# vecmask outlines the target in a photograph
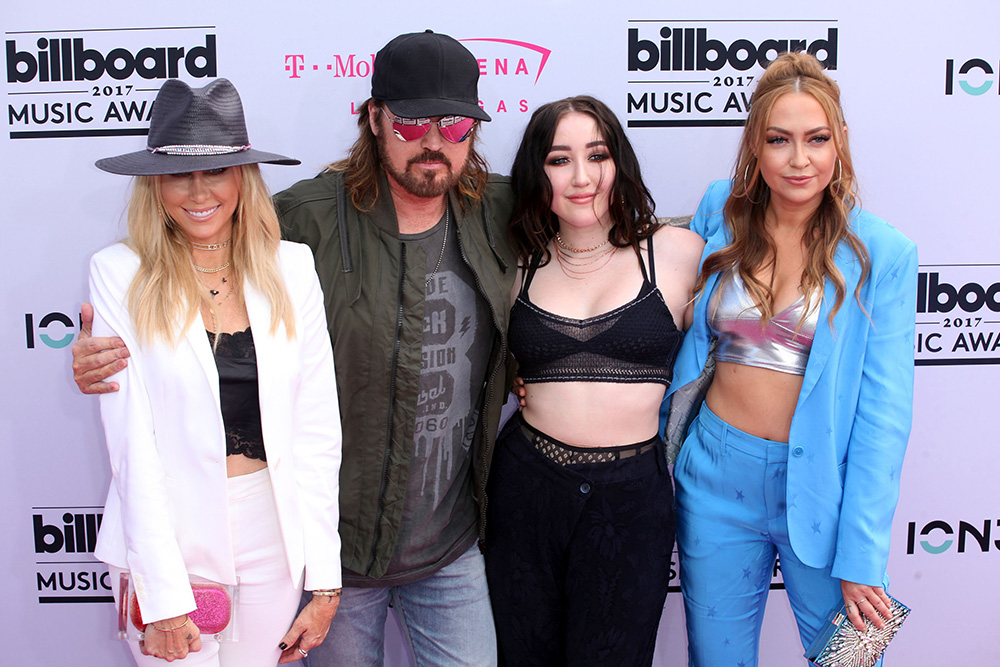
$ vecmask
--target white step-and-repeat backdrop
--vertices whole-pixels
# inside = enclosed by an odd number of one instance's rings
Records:
[[[729,174],[742,121],[762,65],[780,48],[809,49],[823,59],[840,84],[865,206],[908,234],[920,247],[915,420],[894,529],[890,567],[893,593],[915,609],[892,651],[892,665],[999,664],[994,641],[1000,615],[1000,506],[996,400],[1000,383],[1000,236],[997,201],[1000,160],[1000,7],[992,0],[921,4],[851,0],[835,3],[717,0],[711,3],[513,0],[497,3],[352,3],[302,1],[258,5],[235,1],[146,3],[111,0],[101,3],[7,3],[0,18],[5,43],[0,193],[2,230],[0,434],[4,465],[0,469],[0,571],[3,575],[0,663],[97,666],[130,664],[126,651],[114,637],[107,569],[91,557],[109,477],[96,399],[79,395],[71,381],[69,346],[77,333],[89,255],[122,236],[127,180],[97,171],[94,159],[141,148],[154,94],[166,77],[178,77],[197,86],[215,75],[233,79],[242,94],[254,144],[302,158],[300,168],[264,167],[274,191],[313,174],[345,152],[355,136],[354,108],[368,96],[373,53],[396,34],[432,28],[462,40],[481,62],[480,102],[495,120],[484,128],[485,151],[495,172],[507,170],[529,114],[543,102],[582,92],[602,98],[627,124],[661,215],[692,213],[709,181]],[[776,572],[764,628],[762,665],[804,665],[794,623]],[[678,592],[669,595],[659,634],[657,665],[685,664],[682,600]],[[407,665],[398,635],[392,635],[388,663]]]

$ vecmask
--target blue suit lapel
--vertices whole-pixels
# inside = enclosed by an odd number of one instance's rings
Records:
[[[701,303],[697,304],[690,332],[698,336],[699,341],[705,341],[705,344],[696,346],[696,365],[699,373],[704,367],[708,358],[708,352],[711,347],[710,342],[712,334],[708,326],[709,306],[711,298],[717,287],[721,274],[717,271],[707,279],[705,286],[699,297]]]
[[[851,310],[848,300],[853,299],[858,278],[857,273],[857,260],[849,247],[841,243],[835,254],[835,262],[845,281],[845,294],[844,301],[834,318],[833,329],[829,323],[829,314],[836,297],[835,285],[826,278],[817,328],[807,364],[798,403],[801,407],[819,380],[829,360],[834,347],[834,336],[844,332],[847,326],[847,319]]]

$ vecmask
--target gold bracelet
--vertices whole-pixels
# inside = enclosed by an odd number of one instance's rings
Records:
[[[186,615],[186,620],[182,623],[174,627],[168,628],[159,628],[153,624],[154,628],[161,632],[170,632],[175,631],[182,628],[187,625],[190,621],[190,617]]]
[[[334,589],[320,589],[311,591],[314,596],[331,597],[338,597],[342,595],[342,588],[338,588]]]

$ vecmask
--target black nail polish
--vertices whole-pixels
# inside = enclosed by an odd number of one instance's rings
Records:
[[[288,649],[287,648],[287,644],[283,641],[279,643],[279,649],[284,650]]]

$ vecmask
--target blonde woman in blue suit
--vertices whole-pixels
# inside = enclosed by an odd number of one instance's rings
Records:
[[[776,553],[804,647],[816,636],[829,610],[842,601],[856,627],[867,617],[879,627],[890,614],[885,588],[891,524],[899,492],[899,477],[911,423],[917,258],[915,245],[888,224],[857,207],[854,172],[837,87],[810,54],[785,54],[774,60],[760,80],[743,136],[733,182],[714,182],[703,199],[691,227],[706,239],[693,324],[688,332],[675,371],[679,380],[695,378],[707,364],[714,340],[715,375],[676,460],[678,537],[691,666],[757,665],[760,628]]]
[[[96,254],[90,263],[95,335],[120,337],[131,353],[130,364],[114,377],[121,390],[100,397],[113,477],[95,554],[117,574],[130,570],[145,628],[144,640],[131,644],[135,662],[148,666],[183,658],[185,665],[269,666],[302,658],[325,637],[337,607],[341,578],[337,496],[341,445],[333,359],[319,284],[308,247],[280,241],[278,222],[256,163],[297,164],[294,160],[250,148],[238,93],[224,78],[197,90],[175,80],[167,81],[156,98],[146,150],[101,160],[96,164],[105,171],[136,176],[129,205],[127,239]],[[204,642],[188,614],[196,608],[189,577],[239,585],[238,642]],[[314,592],[313,601],[296,616],[302,586]]]

